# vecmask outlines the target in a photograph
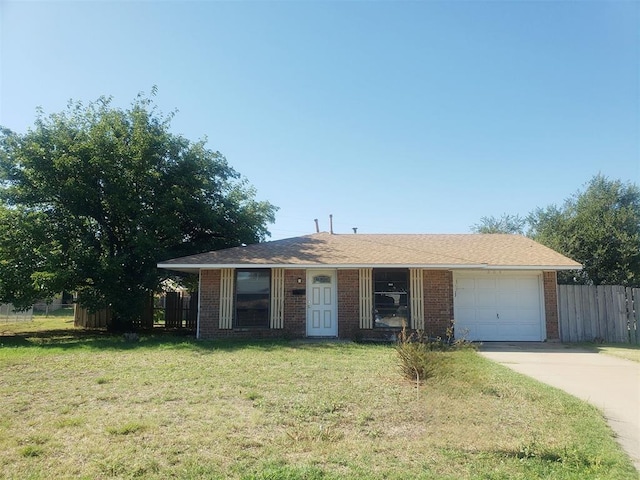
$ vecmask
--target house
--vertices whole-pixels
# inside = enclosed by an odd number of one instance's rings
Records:
[[[159,264],[160,268],[199,274],[199,309],[197,327],[197,338],[244,337],[326,337],[376,339],[393,338],[402,326],[423,330],[430,336],[444,336],[453,321],[456,338],[490,341],[541,341],[558,339],[557,271],[581,269],[580,264],[528,238],[519,235],[491,234],[430,235],[424,234],[332,234],[323,232],[304,236],[220,250],[166,261]]]

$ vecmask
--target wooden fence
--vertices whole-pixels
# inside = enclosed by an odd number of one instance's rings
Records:
[[[74,326],[86,328],[106,328],[109,324],[111,320],[111,313],[109,309],[99,310],[101,311],[91,312],[87,309],[77,304],[74,304]]]
[[[599,286],[573,285],[558,285],[558,298],[560,329],[560,337],[563,342],[578,342],[587,341],[640,344],[640,288],[627,288],[620,286],[603,285]]]
[[[198,292],[195,292],[190,295],[180,292],[166,292],[165,297],[164,316],[166,328],[174,328],[191,330],[196,331],[198,308]]]
[[[198,293],[196,292],[191,295],[177,292],[168,292],[160,297],[150,297],[144,310],[142,317],[136,320],[133,325],[134,329],[148,330],[153,328],[180,329],[192,331],[196,330],[198,307]],[[109,326],[111,321],[111,313],[109,309],[92,312],[76,304],[74,310],[74,325],[78,327],[91,328],[105,328]]]

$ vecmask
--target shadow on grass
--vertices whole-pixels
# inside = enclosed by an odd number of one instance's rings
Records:
[[[218,351],[227,351],[253,349],[261,351],[267,351],[285,348],[330,348],[344,342],[334,341],[319,341],[307,342],[303,340],[271,339],[239,339],[197,340],[193,334],[179,331],[163,331],[141,332],[135,340],[128,339],[122,334],[111,333],[103,330],[57,329],[32,332],[22,332],[6,335],[0,334],[0,348],[82,350],[93,349],[103,351],[113,350],[162,349],[172,349],[191,350],[197,352]]]
[[[507,458],[514,458],[523,461],[536,461],[546,463],[558,463],[578,469],[594,469],[605,471],[614,464],[611,461],[569,448],[564,448],[559,451],[530,449],[527,445],[518,450],[501,450],[489,452]]]

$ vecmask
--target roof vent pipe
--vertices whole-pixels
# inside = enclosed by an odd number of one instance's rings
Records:
[[[333,227],[333,215],[331,214],[329,215],[330,225],[330,234],[334,234]]]
[[[353,229],[354,234],[357,234],[357,229],[359,228],[355,227],[352,227],[352,231]]]
[[[320,230],[319,229],[318,219],[316,219],[318,218],[314,219],[316,231],[316,233],[319,233]]]

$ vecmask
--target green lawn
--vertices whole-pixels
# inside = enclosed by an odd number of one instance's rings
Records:
[[[25,333],[4,327],[0,350],[0,478],[31,479],[71,478],[290,479],[637,479],[637,472],[615,442],[603,418],[595,408],[480,357],[473,351],[443,352],[435,376],[419,387],[401,377],[393,346],[346,343],[261,342],[232,343],[202,342],[176,337],[142,337],[140,342],[127,342],[120,337],[50,329],[55,322]],[[56,321],[68,329],[67,320]]]
[[[597,345],[596,347],[599,352],[623,358],[637,362],[640,362],[640,345],[611,344],[605,345]]]
[[[617,343],[607,343],[601,344],[590,342],[585,342],[581,343],[568,343],[564,345],[568,348],[573,348],[573,347],[589,349],[596,352],[618,357],[637,362],[640,362],[640,345]]]

